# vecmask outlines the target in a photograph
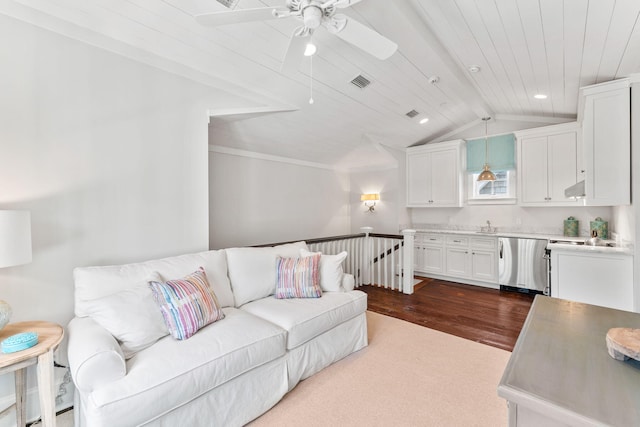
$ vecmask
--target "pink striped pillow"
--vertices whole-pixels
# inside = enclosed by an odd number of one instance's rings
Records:
[[[312,256],[301,258],[277,258],[277,275],[276,292],[275,296],[277,299],[300,298],[317,298],[322,296],[322,291],[320,285],[319,273],[320,253]]]
[[[168,330],[175,339],[182,340],[188,339],[201,328],[225,317],[215,295],[208,282],[204,269],[200,267],[197,271],[181,279],[168,281],[164,283],[150,281],[149,285],[153,292],[155,301],[159,306]]]

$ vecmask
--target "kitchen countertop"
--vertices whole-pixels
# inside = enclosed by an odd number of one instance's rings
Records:
[[[546,247],[550,250],[559,250],[580,252],[616,254],[633,255],[633,249],[629,246],[617,246],[613,247],[603,246],[579,245],[568,244],[560,243],[549,243]]]
[[[549,240],[570,241],[583,242],[589,238],[585,237],[568,237],[561,235],[518,232],[512,232],[508,231],[502,232],[498,229],[496,233],[489,233],[471,230],[448,229],[442,228],[435,229],[427,228],[428,229],[415,228],[416,232],[435,234],[445,234],[496,237],[510,237]],[[604,246],[579,245],[563,243],[549,243],[546,248],[551,249],[581,252],[621,254],[633,255],[633,250],[631,245],[618,243],[619,246],[612,247]],[[616,243],[612,240],[603,240],[604,243]]]

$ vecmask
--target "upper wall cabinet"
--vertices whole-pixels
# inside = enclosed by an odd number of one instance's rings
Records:
[[[579,174],[578,163],[578,141],[578,126],[576,122],[566,124],[542,127],[529,130],[516,132],[517,143],[518,197],[520,206],[556,206],[579,205],[576,200],[565,197],[564,190],[577,182]]]
[[[436,143],[415,147],[407,148],[407,207],[461,207],[463,202],[462,197],[463,193],[462,188],[463,183],[462,174],[464,169],[463,158],[463,140]]]
[[[582,119],[582,131],[584,156],[585,184],[585,204],[592,206],[605,206],[626,205],[630,204],[631,183],[630,98],[630,79],[621,79],[605,83],[582,88],[580,101],[584,104]]]

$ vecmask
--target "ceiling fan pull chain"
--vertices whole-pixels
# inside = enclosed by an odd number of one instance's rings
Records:
[[[313,94],[313,75],[312,77],[313,71],[313,56],[310,56],[310,95],[309,104],[313,104],[314,103]]]

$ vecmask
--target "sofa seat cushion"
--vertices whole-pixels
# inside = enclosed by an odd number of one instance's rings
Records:
[[[293,349],[322,334],[340,324],[353,318],[367,310],[367,294],[361,291],[352,291],[350,292],[324,292],[321,298],[309,299],[277,299],[272,296],[243,305],[241,309],[271,322],[287,331],[287,349]]]
[[[145,414],[147,420],[151,414],[158,415],[189,402],[204,393],[252,369],[270,362],[285,355],[286,332],[275,325],[244,311],[233,308],[224,308],[225,318],[209,325],[187,340],[179,341],[167,335],[153,345],[139,352],[127,362],[127,372],[124,377],[95,390],[89,394],[90,404],[102,411],[114,412],[114,419],[137,413]]]

